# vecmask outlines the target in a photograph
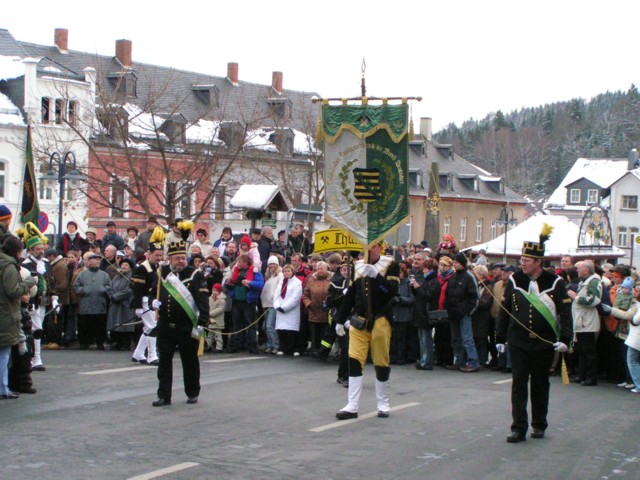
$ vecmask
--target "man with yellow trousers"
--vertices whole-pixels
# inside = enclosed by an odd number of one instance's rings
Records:
[[[349,375],[348,404],[336,413],[336,419],[341,420],[357,418],[360,398],[363,382],[363,369],[370,349],[376,375],[375,387],[377,400],[378,417],[386,419],[389,415],[389,406],[390,388],[389,384],[390,368],[389,353],[392,329],[391,325],[393,305],[397,297],[399,281],[399,265],[390,257],[381,255],[383,251],[383,245],[379,243],[370,247],[367,261],[359,260],[355,265],[355,276],[353,284],[348,289],[335,319],[337,336],[344,336],[348,328],[350,337],[349,350]]]

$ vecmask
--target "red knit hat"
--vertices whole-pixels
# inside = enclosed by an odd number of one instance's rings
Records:
[[[215,290],[219,293],[223,292],[222,291],[222,285],[219,283],[217,283],[212,286],[213,291],[214,290]]]
[[[249,248],[251,247],[251,243],[252,243],[250,238],[248,235],[244,235],[241,239],[240,242],[244,244]]]

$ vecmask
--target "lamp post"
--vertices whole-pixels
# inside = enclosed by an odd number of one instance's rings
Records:
[[[499,216],[497,223],[505,225],[504,240],[503,263],[507,264],[507,241],[508,229],[510,225],[517,225],[517,221],[514,217],[514,212],[509,206],[508,201],[501,210]]]
[[[59,197],[57,235],[59,241],[62,236],[63,200],[65,189],[65,184],[67,181],[72,182],[86,181],[86,177],[78,171],[76,158],[74,152],[68,151],[63,154],[55,151],[50,154],[49,164],[45,174],[40,177],[40,180],[51,181],[57,181],[59,186],[58,197]],[[67,163],[69,164],[70,169],[67,173]],[[54,164],[57,164],[57,173],[54,168]]]

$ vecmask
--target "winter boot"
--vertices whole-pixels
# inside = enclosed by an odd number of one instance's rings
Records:
[[[356,377],[349,377],[348,396],[348,402],[345,407],[336,413],[336,418],[339,420],[343,420],[357,418],[358,416],[359,401],[362,390],[363,376]]]
[[[389,417],[389,405],[390,389],[389,380],[383,382],[378,380],[376,380],[375,388],[376,390],[378,417],[383,418]]]

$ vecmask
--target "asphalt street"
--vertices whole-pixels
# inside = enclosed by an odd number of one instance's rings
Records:
[[[513,445],[504,442],[510,426],[510,375],[486,371],[468,374],[443,370],[417,371],[410,365],[392,367],[391,417],[387,419],[376,418],[373,367],[367,364],[359,420],[337,422],[333,416],[346,402],[346,389],[335,383],[336,364],[305,358],[282,358],[265,355],[206,355],[201,359],[202,391],[197,405],[186,405],[179,360],[174,360],[173,405],[161,408],[151,407],[157,387],[155,367],[133,365],[127,352],[62,350],[43,352],[47,371],[33,373],[37,394],[0,402],[0,479],[264,479],[422,479],[640,479],[640,396],[608,384],[595,387],[563,386],[559,378],[553,378],[547,437]]]

